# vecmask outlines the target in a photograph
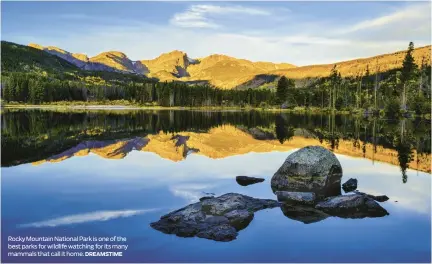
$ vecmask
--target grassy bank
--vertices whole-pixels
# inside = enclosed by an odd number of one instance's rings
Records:
[[[75,109],[82,110],[151,110],[203,110],[226,111],[251,111],[249,110],[259,111],[280,112],[314,114],[327,114],[331,113],[349,115],[361,116],[365,115],[365,109],[333,110],[333,111],[328,108],[308,107],[296,107],[288,109],[283,109],[271,106],[263,107],[241,106],[202,106],[198,107],[178,106],[168,107],[155,104],[141,104],[125,100],[115,100],[111,101],[63,101],[39,104],[26,104],[15,102],[2,103],[2,108],[17,109],[41,109],[64,110],[71,110]],[[427,119],[431,119],[431,115],[429,114],[418,116],[413,112],[407,112],[412,117],[419,117]],[[381,110],[376,115],[380,117],[385,117],[385,111]]]

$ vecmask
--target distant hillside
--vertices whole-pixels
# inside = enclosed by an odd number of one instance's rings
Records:
[[[28,46],[45,51],[51,54],[56,55],[72,63],[83,70],[104,71],[113,71],[127,73],[132,73],[156,78],[162,81],[170,81],[177,80],[190,82],[201,81],[205,81],[219,88],[231,89],[251,79],[254,75],[264,74],[270,71],[288,69],[297,67],[287,63],[255,62],[217,54],[198,59],[189,58],[186,53],[178,50],[162,54],[156,58],[148,60],[131,61],[123,52],[114,51],[104,52],[96,56],[89,58],[86,55],[78,53],[71,53],[56,47],[49,46],[45,47],[33,43]]]
[[[18,70],[27,71],[28,69],[36,71],[56,71],[61,72],[75,70],[106,72],[128,73],[138,76],[154,77],[160,81],[181,81],[191,83],[209,83],[214,86],[225,89],[240,89],[258,87],[269,87],[282,75],[296,79],[314,78],[328,76],[335,64],[343,77],[354,76],[365,73],[367,66],[371,74],[377,71],[383,72],[401,67],[406,51],[400,51],[373,57],[320,65],[312,65],[299,67],[286,63],[257,62],[216,54],[201,58],[195,59],[188,57],[187,53],[177,50],[162,54],[154,59],[133,61],[128,58],[126,54],[118,51],[105,52],[90,58],[86,54],[72,53],[53,46],[43,47],[36,44],[31,44],[27,47],[8,42],[2,42],[2,68],[7,71]],[[423,57],[429,65],[431,61],[431,45],[415,49],[413,54],[417,64],[421,64]],[[43,56],[47,54],[56,56]]]
[[[269,74],[284,75],[290,78],[301,79],[309,77],[321,77],[328,76],[332,68],[336,65],[338,70],[343,77],[355,76],[360,74],[364,74],[368,65],[370,73],[383,72],[402,67],[402,63],[406,54],[406,51],[400,51],[393,53],[380,55],[372,57],[334,63],[332,64],[314,65],[304,66],[290,69],[270,71]],[[422,59],[424,58],[426,63],[430,65],[431,63],[431,45],[423,47],[416,48],[413,53],[414,58],[417,65],[421,65]]]
[[[10,72],[15,71],[21,71],[30,72],[32,71],[41,73],[46,72],[55,72],[59,73],[70,72],[75,72],[80,69],[72,63],[55,56],[34,48],[13,43],[4,41],[1,41],[1,65],[2,71]]]
[[[297,67],[288,63],[279,64],[264,62],[252,62],[248,60],[235,58],[223,55],[219,55],[215,54],[198,60],[198,63],[189,66],[187,70],[191,77],[181,78],[184,80],[209,80],[210,83],[218,87],[228,89],[236,87],[253,78],[254,76],[266,73],[270,71],[284,69],[291,69]]]

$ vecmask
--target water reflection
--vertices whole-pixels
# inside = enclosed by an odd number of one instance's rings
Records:
[[[309,224],[318,222],[323,220],[329,217],[330,216],[321,211],[309,206],[293,205],[287,204],[281,205],[281,209],[284,215],[290,219],[302,222],[305,224]]]
[[[65,216],[47,220],[25,224],[20,225],[18,226],[22,228],[29,227],[34,227],[38,228],[45,227],[54,227],[66,225],[79,224],[97,221],[106,221],[111,220],[117,218],[121,218],[134,216],[150,212],[156,211],[158,209],[143,209],[141,210],[129,210],[107,211],[101,211],[86,213]]]
[[[358,178],[360,191],[376,195],[387,194],[391,199],[381,205],[391,214],[381,218],[347,219],[332,217],[306,225],[296,220],[311,221],[306,211],[302,217],[298,210],[287,214],[292,218],[287,218],[279,207],[255,212],[254,219],[248,227],[239,232],[239,239],[231,243],[217,243],[203,239],[187,239],[161,233],[151,228],[149,224],[159,219],[161,215],[198,201],[200,197],[208,195],[220,196],[225,193],[232,192],[263,199],[276,199],[269,186],[271,176],[289,155],[290,151],[262,153],[250,152],[246,154],[230,156],[223,159],[213,159],[203,155],[191,155],[179,162],[163,159],[156,153],[143,151],[131,151],[125,158],[116,160],[102,158],[91,152],[88,156],[66,159],[61,162],[44,164],[40,166],[29,164],[2,168],[2,227],[3,237],[12,236],[64,235],[123,236],[128,238],[130,249],[121,261],[128,262],[255,262],[296,262],[300,260],[308,262],[399,262],[430,261],[430,175],[408,169],[409,182],[402,184],[399,167],[379,162],[373,165],[370,160],[336,154],[344,170],[342,183],[351,178]],[[94,221],[51,227],[29,228],[16,228],[19,224],[36,223],[91,212],[138,210],[143,208],[162,208],[158,211],[125,217],[113,218],[106,221]],[[235,178],[238,174],[265,178],[264,183],[244,187],[237,184]],[[59,262],[59,259],[38,259],[42,262]],[[340,248],[344,251],[335,251],[329,256],[329,248]],[[304,139],[295,136],[289,143]],[[345,242],[351,238],[358,242],[354,244]],[[92,262],[92,259],[83,258],[81,262]],[[315,254],[309,254],[312,247]],[[29,261],[24,258],[19,262]]]
[[[8,155],[2,155],[1,166],[12,166],[32,162],[60,161],[70,157],[86,155],[91,152],[107,158],[122,158],[134,149],[154,152],[165,158],[177,161],[184,159],[192,153],[217,158],[253,151],[262,152],[274,150],[286,150],[311,145],[321,144],[338,153],[354,156],[361,156],[372,160],[392,163],[400,166],[403,182],[408,182],[406,171],[409,167],[430,173],[430,122],[423,120],[404,120],[396,121],[335,115],[307,115],[251,111],[247,112],[189,111],[128,111],[108,112],[104,111],[72,112],[6,110],[1,114],[2,130],[2,149]]]

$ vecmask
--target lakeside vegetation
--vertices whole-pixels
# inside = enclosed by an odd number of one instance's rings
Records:
[[[430,118],[430,91],[431,67],[423,61],[421,65],[416,64],[412,55],[414,44],[410,43],[403,63],[402,68],[380,73],[379,69],[374,69],[375,74],[370,74],[369,68],[354,77],[342,77],[336,64],[328,77],[300,80],[289,79],[284,76],[278,78],[276,88],[271,89],[263,87],[243,89],[224,90],[204,84],[191,84],[183,82],[161,82],[141,76],[111,72],[83,71],[68,62],[39,50],[32,50],[30,59],[22,55],[22,51],[11,48],[3,50],[2,67],[2,93],[3,105],[121,105],[139,107],[154,107],[234,109],[256,109],[313,112],[366,113],[391,118],[395,118],[409,114]],[[54,67],[58,62],[62,66],[60,70]],[[11,56],[21,62],[15,64]]]

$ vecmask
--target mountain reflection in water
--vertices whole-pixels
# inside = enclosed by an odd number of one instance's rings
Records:
[[[403,183],[407,181],[406,170],[410,168],[430,173],[430,123],[423,120],[389,120],[365,118],[340,115],[314,115],[252,111],[96,111],[61,112],[34,110],[6,110],[1,114],[2,130],[2,149],[7,155],[2,155],[2,167],[18,165],[31,162],[35,165],[47,162],[58,162],[74,156],[81,156],[93,153],[105,158],[114,159],[123,158],[133,150],[153,152],[164,158],[174,161],[182,160],[192,153],[213,158],[220,158],[252,152],[284,151],[311,145],[323,145],[336,153],[399,165],[401,169]]]

